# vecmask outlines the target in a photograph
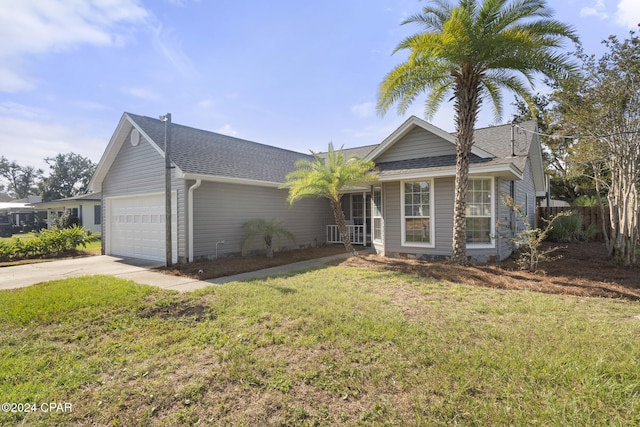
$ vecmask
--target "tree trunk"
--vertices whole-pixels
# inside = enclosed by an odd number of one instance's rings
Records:
[[[479,83],[480,76],[470,66],[466,66],[461,69],[461,74],[456,77],[455,94],[456,134],[457,138],[456,153],[456,171],[454,193],[453,229],[452,250],[452,255],[449,261],[453,264],[465,265],[469,263],[466,252],[466,208],[467,188],[471,151],[474,141],[474,128],[480,104],[479,95],[480,88]]]
[[[600,186],[601,176],[601,171],[600,173],[601,166],[598,164],[593,164],[594,174],[594,179],[597,199],[602,220],[601,225],[603,236],[607,250],[609,249],[610,245],[610,227],[605,221],[605,206],[602,199]]]
[[[608,160],[611,173],[611,185],[608,197],[610,213],[610,221],[611,235],[608,244],[608,253],[616,262],[627,267],[635,265],[636,261],[636,250],[638,238],[638,198],[637,183],[640,172],[640,145],[637,140],[622,135],[610,137],[609,148],[611,152]]]
[[[330,200],[331,207],[333,211],[335,221],[342,238],[343,243],[347,252],[353,255],[357,255],[357,250],[356,252],[351,243],[350,237],[347,231],[346,223],[344,213],[341,205],[340,200]]]

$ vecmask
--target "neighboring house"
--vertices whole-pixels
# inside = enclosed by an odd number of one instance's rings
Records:
[[[6,202],[0,202],[0,214],[8,217],[10,222],[12,225],[12,232],[15,233],[37,229],[37,226],[40,221],[33,204],[41,202],[41,196],[31,195],[25,198]]]
[[[311,156],[184,126],[173,124],[171,128],[173,261],[184,261],[224,254],[239,254],[243,223],[254,218],[279,219],[295,234],[298,247],[340,241],[328,203],[325,199],[305,199],[289,207],[286,202],[287,190],[279,188],[297,161]],[[382,255],[433,258],[449,256],[451,251],[455,161],[455,137],[416,117],[411,117],[380,144],[345,150],[347,154],[373,160],[380,172],[380,182],[373,186],[353,190],[342,199],[349,230],[357,244],[371,244]],[[124,113],[90,182],[90,188],[103,194],[103,251],[108,254],[165,261],[164,219],[165,180],[164,149],[165,124],[157,119]],[[534,222],[536,197],[544,195],[544,181],[540,146],[533,121],[515,127],[504,125],[477,130],[470,170],[467,234],[468,254],[477,261],[502,260],[512,252],[506,235],[518,227],[515,215],[500,202],[501,195],[512,195]],[[497,221],[504,225],[503,230],[496,227]]]
[[[36,210],[40,218],[47,224],[47,229],[53,226],[55,217],[62,214],[67,211],[70,213],[73,222],[90,230],[91,232],[100,234],[102,231],[101,227],[102,217],[101,211],[102,207],[102,195],[98,192],[69,197],[35,204],[33,206]]]

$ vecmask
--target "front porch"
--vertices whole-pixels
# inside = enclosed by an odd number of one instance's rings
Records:
[[[346,226],[348,235],[349,235],[351,243],[354,245],[361,245],[366,246],[368,241],[365,224],[361,225],[347,224]],[[338,229],[338,226],[332,224],[326,226],[326,243],[343,243],[342,237]]]
[[[371,195],[368,190],[363,192],[345,194],[342,199],[342,206],[346,222],[347,232],[353,245],[358,245],[367,246],[371,241],[370,212],[371,214]],[[333,224],[326,225],[326,243],[343,243],[342,238],[337,225]]]

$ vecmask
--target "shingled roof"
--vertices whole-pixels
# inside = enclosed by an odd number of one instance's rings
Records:
[[[296,162],[301,159],[314,159],[311,155],[283,149],[213,132],[207,131],[172,123],[171,130],[171,159],[180,170],[186,174],[218,176],[253,180],[278,183],[284,182],[287,174],[294,170]],[[126,113],[163,151],[165,126],[164,122],[153,118]]]
[[[295,163],[302,159],[313,160],[313,155],[297,152],[217,133],[172,123],[171,131],[172,139],[172,161],[182,173],[196,177],[206,177],[257,181],[276,185],[285,182],[286,175],[295,169]],[[524,170],[532,138],[530,131],[535,131],[535,122],[531,121],[520,124],[516,127],[514,149],[515,156],[511,155],[511,124],[483,128],[475,131],[475,145],[487,155],[472,155],[471,166],[496,166]],[[455,167],[455,156],[444,156],[432,158],[422,158],[377,164],[382,176],[424,173],[451,170]],[[129,113],[125,113],[117,131],[110,143],[116,149],[128,133],[127,126],[134,125],[149,138],[161,153],[164,148],[165,123],[158,119]],[[100,190],[101,181],[114,158],[113,154],[106,155],[116,150],[107,149],[94,178],[97,185],[93,186],[96,191]],[[345,155],[365,158],[381,144],[371,145],[344,149]],[[322,156],[327,153],[318,153]]]

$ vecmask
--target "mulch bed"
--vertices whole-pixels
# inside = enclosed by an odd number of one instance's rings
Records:
[[[290,250],[275,253],[273,258],[268,258],[264,255],[260,256],[239,256],[220,258],[216,260],[205,260],[182,264],[177,264],[169,268],[164,267],[158,268],[158,271],[169,274],[194,278],[205,280],[248,272],[318,258],[345,253],[345,249],[343,245],[328,245],[315,248],[310,248]]]
[[[374,255],[369,255],[359,258],[353,257],[341,263],[341,265],[381,270],[397,271],[452,282],[493,288],[517,290],[529,290],[546,293],[596,297],[621,298],[640,300],[640,268],[632,268],[616,267],[607,256],[604,244],[599,242],[565,244],[553,254],[563,255],[561,259],[540,264],[536,273],[519,270],[513,259],[496,264],[480,264],[467,267],[454,266],[440,261],[434,262],[387,258]]]

